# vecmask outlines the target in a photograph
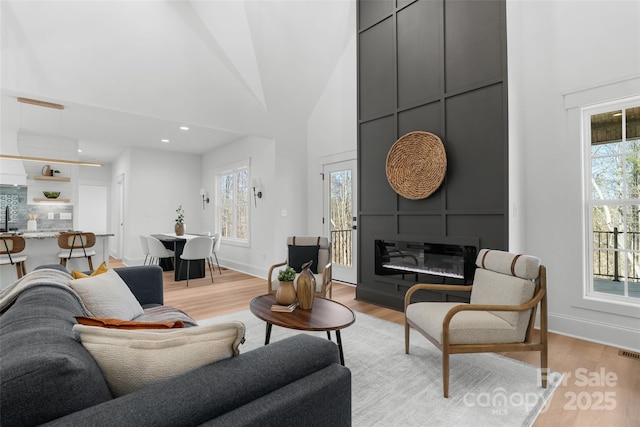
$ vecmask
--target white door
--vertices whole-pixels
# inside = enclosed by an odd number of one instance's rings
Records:
[[[344,282],[357,284],[357,226],[356,222],[357,216],[357,183],[356,160],[349,160],[340,162],[323,165],[324,181],[324,203],[325,209],[324,220],[325,232],[330,238],[332,246],[333,279]]]

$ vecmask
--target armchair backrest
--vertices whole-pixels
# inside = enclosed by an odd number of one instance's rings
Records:
[[[477,256],[476,263],[477,267],[471,294],[471,304],[502,305],[519,305],[531,300],[536,290],[537,282],[540,272],[540,260],[536,257],[511,253],[497,250],[482,249]],[[531,309],[523,312],[504,312],[494,311],[493,314],[503,319],[513,326],[517,328],[518,335],[524,337],[527,331],[531,315]]]
[[[287,245],[310,246],[319,245],[318,260],[317,270],[321,271],[323,267],[329,263],[331,259],[330,249],[331,249],[329,240],[327,237],[311,236],[289,236],[287,239]]]

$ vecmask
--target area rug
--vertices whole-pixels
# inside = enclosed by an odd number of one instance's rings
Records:
[[[355,427],[386,426],[459,426],[463,425],[486,426],[531,426],[562,379],[562,375],[555,372],[550,373],[548,389],[540,386],[539,369],[534,366],[492,353],[455,355],[450,356],[450,398],[442,396],[441,352],[415,330],[411,331],[410,355],[404,354],[404,326],[356,312],[356,322],[341,332],[346,366],[352,371],[352,420]],[[236,319],[246,325],[246,342],[240,347],[243,353],[264,345],[265,323],[254,316],[248,310],[198,321],[201,326]],[[326,333],[296,331],[273,326],[271,342],[299,333],[309,333],[326,339]]]

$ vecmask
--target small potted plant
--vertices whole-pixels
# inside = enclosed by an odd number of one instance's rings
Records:
[[[288,267],[284,270],[279,270],[278,280],[282,282],[284,281],[285,282],[289,281],[293,282],[295,278],[296,273],[294,269],[290,267]]]
[[[176,210],[176,211],[178,215],[176,219],[175,220],[175,235],[180,236],[184,235],[185,230],[184,217],[184,211],[181,205]]]
[[[294,287],[293,282],[296,276],[296,273],[294,269],[288,266],[285,270],[279,270],[278,279],[280,283],[276,292],[276,300],[278,304],[285,305],[289,305],[295,302],[297,295]]]

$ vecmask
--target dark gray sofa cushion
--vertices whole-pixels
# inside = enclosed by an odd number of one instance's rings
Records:
[[[75,322],[74,316],[83,314],[79,303],[69,291],[51,286],[39,286],[25,290],[0,318],[0,370],[2,374],[0,381],[0,400],[2,407],[0,423],[4,426],[18,425],[23,426],[36,425],[112,399],[111,395],[101,372],[94,359],[74,337],[72,327]]]
[[[303,380],[300,388],[295,388],[297,393],[303,393],[307,402],[314,402],[320,412],[338,410],[342,419],[350,419],[350,371],[340,364],[337,346],[327,339],[303,334],[299,334],[219,362],[202,367],[173,378],[150,385],[131,393],[51,422],[49,426],[134,426],[183,427],[203,424],[230,411],[235,411],[266,395],[271,395],[275,400],[301,398],[286,394],[273,394],[279,389]],[[331,394],[339,397],[346,405],[333,408],[334,401],[326,401],[324,394]],[[237,412],[231,419],[242,423],[244,415]],[[296,425],[306,424],[310,417],[303,416]],[[307,382],[306,377],[313,374],[313,381]],[[348,423],[338,423],[334,426],[349,425]],[[320,390],[325,390],[321,396],[316,393]]]
[[[114,268],[114,270],[125,282],[141,305],[145,308],[162,305],[164,304],[163,297],[164,297],[163,280],[163,271],[161,267],[156,265],[148,265],[146,266],[137,266]]]
[[[293,426],[302,424],[306,427],[351,426],[351,378],[350,371],[339,365],[334,364],[298,380],[232,411],[226,413],[202,425],[204,426],[267,427]]]

